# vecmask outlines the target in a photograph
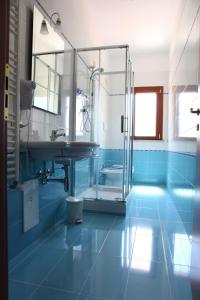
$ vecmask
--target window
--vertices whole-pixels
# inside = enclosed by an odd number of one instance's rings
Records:
[[[175,112],[175,136],[178,138],[195,138],[197,135],[197,125],[199,122],[199,116],[190,112],[191,107],[195,110],[199,107],[198,102],[198,86],[188,86],[185,90],[184,87],[176,87],[175,94],[176,105]]]
[[[53,113],[58,115],[59,111],[60,93],[61,80],[62,76],[58,71],[58,62],[61,56],[57,54],[52,54],[46,55],[37,55],[33,56],[33,73],[32,78],[36,83],[36,89],[34,95],[34,106]]]
[[[139,140],[162,140],[163,122],[163,87],[137,87],[134,89],[135,97],[134,120],[134,139]]]

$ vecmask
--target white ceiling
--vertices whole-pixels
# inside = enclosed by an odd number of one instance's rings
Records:
[[[56,0],[41,0],[40,2],[44,5],[48,12],[58,11],[61,15],[63,30],[75,47],[84,47],[119,44],[129,44],[134,53],[147,53],[168,51],[173,34],[177,18],[181,6],[182,0]]]

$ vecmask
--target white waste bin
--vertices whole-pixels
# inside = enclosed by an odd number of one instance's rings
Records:
[[[83,200],[70,196],[66,199],[67,205],[67,222],[72,224],[76,223],[80,223],[82,222],[83,212]]]

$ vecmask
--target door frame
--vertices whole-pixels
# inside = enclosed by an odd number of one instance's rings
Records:
[[[0,149],[0,279],[0,299],[4,300],[8,300],[8,236],[7,213],[7,151],[7,126],[6,122],[4,118],[5,104],[5,94],[6,86],[5,67],[8,63],[9,57],[9,22],[10,0],[1,0],[0,21],[0,34],[1,38],[0,57],[0,134],[1,138]]]
[[[193,300],[199,300],[200,298],[200,131],[197,126],[197,128],[198,134],[197,133],[197,138],[196,161],[196,173],[195,196],[195,202],[194,211],[193,224],[192,241],[191,264],[190,271],[190,275],[192,292]],[[200,100],[200,30],[198,25],[198,46],[197,44],[198,50],[198,96]],[[199,26],[200,24],[200,14],[199,12],[197,19],[197,22]],[[200,125],[200,118],[199,116],[199,121],[197,125]],[[200,102],[199,100],[199,104],[200,106]]]

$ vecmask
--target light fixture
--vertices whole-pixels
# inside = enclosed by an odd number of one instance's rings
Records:
[[[46,21],[44,18],[41,24],[41,26],[40,33],[43,35],[47,35],[49,33]]]
[[[53,27],[55,32],[60,32],[61,30],[61,19],[59,13],[55,12],[51,15],[50,19],[50,23],[52,27]],[[41,34],[46,35],[49,33],[46,21],[47,20],[43,19],[41,26],[40,32]]]
[[[50,19],[51,25],[53,25],[55,31],[57,32],[61,31],[61,19],[59,13],[55,12],[51,15]]]

